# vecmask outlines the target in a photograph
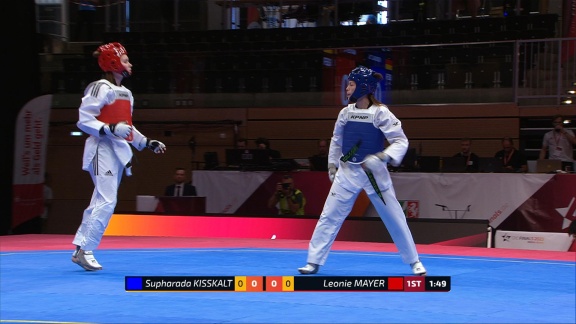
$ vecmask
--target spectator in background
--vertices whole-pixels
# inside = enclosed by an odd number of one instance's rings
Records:
[[[498,158],[502,163],[502,172],[527,172],[528,169],[527,164],[527,160],[523,153],[518,150],[514,147],[512,138],[508,137],[504,137],[501,142],[502,144],[502,150],[495,153],[495,158]]]
[[[186,182],[186,169],[179,167],[175,169],[174,178],[174,184],[169,185],[165,189],[164,196],[197,196],[196,188],[191,184],[191,180]]]
[[[305,209],[306,200],[302,192],[294,187],[293,179],[291,175],[284,175],[281,182],[277,183],[276,190],[274,194],[268,199],[268,208],[278,208],[278,215],[305,215]]]
[[[94,41],[94,23],[96,19],[96,11],[99,0],[80,0],[78,4],[77,29],[76,27],[77,37],[77,41]]]
[[[248,144],[246,139],[244,138],[238,138],[236,141],[235,149],[244,149],[248,148]]]
[[[576,138],[574,132],[571,130],[565,129],[563,124],[564,120],[563,116],[559,115],[554,115],[552,122],[554,129],[546,133],[543,138],[542,147],[540,152],[539,159],[545,159],[547,155],[549,159],[563,161],[563,169],[573,165],[574,161],[573,156],[574,145],[576,145]]]
[[[281,158],[281,155],[279,151],[272,149],[271,149],[270,145],[269,140],[263,137],[259,137],[255,142],[258,149],[268,150],[267,151],[270,159],[277,159]]]
[[[257,19],[257,20],[252,21],[248,24],[247,29],[261,29],[262,27],[262,20],[259,16]]]
[[[462,158],[462,162],[465,166],[465,172],[478,172],[479,168],[479,158],[476,154],[471,152],[471,139],[467,138],[461,138],[461,151],[453,156]]]
[[[367,16],[366,21],[366,25],[374,25],[378,24],[376,15],[371,14]]]
[[[328,171],[328,141],[324,139],[320,139],[318,142],[318,153],[310,157],[309,158],[310,166],[310,170],[315,171]]]

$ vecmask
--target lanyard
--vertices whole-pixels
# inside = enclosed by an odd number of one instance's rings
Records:
[[[560,134],[557,138],[556,133],[553,133],[553,135],[556,147],[558,148],[559,143],[561,138],[562,138],[562,134]]]
[[[505,166],[509,164],[508,163],[511,159],[511,158],[514,153],[515,149],[512,149],[508,155],[506,155],[506,152],[504,152],[503,163]]]
[[[466,156],[462,153],[461,152],[461,156],[466,157],[466,161],[465,165],[468,166],[469,164],[472,152],[469,152],[467,156]]]

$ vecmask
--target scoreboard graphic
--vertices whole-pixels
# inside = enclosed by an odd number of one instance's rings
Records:
[[[451,288],[451,276],[316,276],[169,276],[125,276],[125,291],[130,292],[331,292],[449,292]]]

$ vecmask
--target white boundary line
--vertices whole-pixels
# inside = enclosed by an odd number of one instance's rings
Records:
[[[500,262],[501,263],[519,263],[542,264],[559,265],[576,267],[576,262],[564,261],[552,261],[512,258],[473,257],[429,254],[419,254],[425,258],[432,259],[461,260],[470,261]],[[191,252],[195,253],[214,252],[246,252],[286,253],[301,254],[307,252],[303,250],[261,249],[245,248],[213,249],[191,248],[183,248],[181,249],[175,249],[181,252]],[[397,252],[363,252],[334,250],[329,253],[333,254],[346,255],[385,257],[384,258],[399,256]],[[134,250],[128,249],[102,249],[101,252],[112,253],[174,253],[174,249],[160,249],[146,250],[138,249]],[[5,257],[18,255],[59,254],[71,254],[73,251],[24,251],[22,252],[15,252],[1,253],[0,257]]]

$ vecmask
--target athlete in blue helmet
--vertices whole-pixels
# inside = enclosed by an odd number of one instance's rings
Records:
[[[332,185],[309,245],[307,265],[297,270],[303,274],[314,274],[325,264],[328,254],[345,218],[349,215],[359,193],[364,190],[387,228],[402,257],[403,262],[411,265],[412,273],[416,275],[426,275],[426,270],[420,261],[414,242],[401,206],[396,198],[391,179],[386,164],[399,165],[408,149],[408,140],[404,133],[400,122],[388,108],[373,96],[379,82],[384,77],[380,74],[360,65],[349,74],[346,92],[349,104],[340,111],[331,139],[328,160],[329,177]],[[390,145],[385,148],[386,140]]]

